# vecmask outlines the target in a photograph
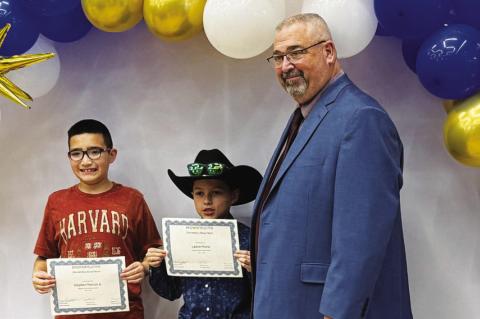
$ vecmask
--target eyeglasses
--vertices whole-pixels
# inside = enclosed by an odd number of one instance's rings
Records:
[[[81,150],[77,150],[69,151],[68,153],[68,157],[73,161],[80,161],[84,158],[85,154],[86,154],[88,158],[92,160],[96,160],[100,158],[103,152],[108,152],[112,149],[108,148],[104,149],[103,148],[93,147],[94,148],[90,148],[85,151]]]
[[[321,41],[316,43],[306,48],[293,50],[284,54],[275,54],[268,58],[267,57],[267,62],[269,62],[274,68],[278,68],[282,66],[284,58],[285,56],[289,62],[293,64],[300,61],[308,52],[307,50],[317,45],[327,42],[327,40],[323,40]]]
[[[221,175],[224,171],[228,169],[229,168],[225,165],[227,164],[219,163],[210,163],[206,164],[200,163],[192,163],[187,165],[188,173],[189,171],[190,176],[216,176]]]

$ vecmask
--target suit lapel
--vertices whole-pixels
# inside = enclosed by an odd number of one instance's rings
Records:
[[[272,171],[278,157],[283,148],[293,117],[293,113],[292,113],[278,143],[265,172],[264,177],[257,193],[253,209],[254,214],[255,213],[261,197],[264,191],[265,186]]]
[[[345,74],[339,78],[339,79],[329,86],[316,103],[302,125],[298,133],[280,168],[270,191],[271,194],[278,183],[300,153],[307,143],[330,109],[330,104],[334,102],[336,98],[343,88],[352,83]],[[271,171],[272,163],[270,163],[269,167]],[[279,146],[277,146],[276,155],[278,151]],[[282,142],[285,137],[282,135]],[[280,147],[284,145],[281,142]]]

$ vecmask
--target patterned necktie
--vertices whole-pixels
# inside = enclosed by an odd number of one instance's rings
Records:
[[[256,232],[255,241],[255,254],[258,254],[258,241],[260,218],[261,214],[276,177],[276,176],[287,153],[293,142],[304,119],[299,106],[298,106],[293,115],[288,134],[285,141],[283,149],[276,162],[273,168],[261,195],[259,201],[255,232]]]
[[[283,149],[276,162],[272,170],[264,189],[262,193],[261,199],[259,207],[259,212],[262,212],[265,201],[269,194],[282,163],[286,156],[298,132],[300,126],[304,119],[299,106],[294,112],[288,134],[285,141]]]

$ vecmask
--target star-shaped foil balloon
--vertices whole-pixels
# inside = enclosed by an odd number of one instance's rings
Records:
[[[32,54],[16,55],[8,58],[0,56],[0,94],[4,96],[12,101],[21,105],[26,109],[31,108],[21,100],[27,100],[32,101],[32,97],[27,93],[21,89],[6,77],[5,75],[10,71],[16,70],[37,63],[42,62],[55,56],[55,53],[47,53],[43,54]],[[11,26],[10,24],[6,24],[0,31],[0,47],[1,47]]]

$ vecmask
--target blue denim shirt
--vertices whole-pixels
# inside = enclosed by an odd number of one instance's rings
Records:
[[[149,282],[154,291],[159,295],[169,300],[174,300],[183,295],[184,303],[179,312],[179,319],[205,319],[209,318],[236,319],[247,319],[250,317],[251,305],[251,289],[250,274],[243,269],[243,278],[180,277],[168,276],[164,261],[159,268],[151,268],[151,270]],[[238,223],[240,250],[249,250],[249,245],[250,229],[245,225]]]

